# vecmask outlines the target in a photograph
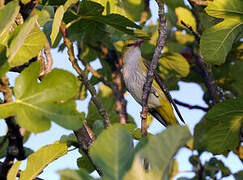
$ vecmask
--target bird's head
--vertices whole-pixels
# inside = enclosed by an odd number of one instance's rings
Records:
[[[140,58],[141,56],[141,52],[140,48],[141,44],[145,41],[141,40],[138,40],[133,43],[128,43],[123,49],[122,54],[123,64],[125,64],[131,61],[135,61],[137,59],[135,58]]]

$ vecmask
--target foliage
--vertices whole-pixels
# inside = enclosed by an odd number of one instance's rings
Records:
[[[77,157],[78,170],[67,169],[58,171],[62,180],[69,180],[94,179],[90,174],[95,170],[100,174],[100,179],[115,180],[148,180],[171,179],[180,174],[175,156],[180,149],[185,148],[193,152],[189,159],[192,166],[191,170],[194,174],[193,179],[218,179],[232,175],[237,179],[242,179],[242,171],[234,172],[215,156],[205,161],[202,160],[202,154],[209,152],[215,155],[228,155],[231,151],[242,160],[243,156],[242,136],[243,114],[243,85],[241,76],[243,69],[243,43],[242,39],[243,25],[243,0],[190,0],[186,3],[182,0],[156,0],[163,3],[167,8],[165,15],[167,22],[167,38],[162,55],[159,60],[157,70],[160,76],[166,83],[170,90],[178,89],[178,81],[193,82],[201,86],[204,93],[204,100],[208,104],[209,112],[203,108],[205,115],[195,127],[192,136],[187,127],[181,126],[171,126],[157,134],[150,134],[146,137],[141,136],[140,129],[134,122],[133,118],[123,109],[126,102],[124,95],[126,89],[122,80],[120,69],[122,50],[127,42],[143,38],[144,42],[141,47],[143,57],[151,62],[159,34],[158,25],[150,20],[151,14],[148,1],[138,0],[43,0],[39,1],[23,0],[9,0],[0,5],[0,118],[5,119],[8,129],[5,136],[0,137],[0,158],[13,158],[8,162],[16,162],[7,167],[0,163],[0,178],[15,179],[17,175],[21,179],[32,179],[38,176],[46,166],[60,157],[68,153],[68,147],[79,148],[81,157]],[[72,134],[62,136],[59,141],[41,148],[35,152],[23,146],[29,137],[30,133],[39,133],[49,130],[51,122],[56,123],[64,128],[73,130]],[[53,48],[58,48],[60,53],[67,53],[76,73],[72,73],[58,68],[52,69],[50,53]],[[75,102],[88,100],[88,113],[79,112]],[[18,73],[14,86],[10,88],[7,77],[11,71]],[[100,62],[101,68],[95,71],[90,63],[95,60]],[[27,157],[27,166],[25,170],[19,168],[21,161]],[[125,116],[131,123],[123,125],[119,124]],[[17,155],[21,149],[25,152],[25,156],[21,158]],[[26,129],[24,136],[19,131],[19,127]],[[146,161],[150,162],[149,167],[145,171]],[[8,173],[4,175],[3,168],[7,168]],[[194,108],[185,102],[184,106]],[[85,67],[80,69],[80,63]],[[138,142],[135,146],[134,139]]]

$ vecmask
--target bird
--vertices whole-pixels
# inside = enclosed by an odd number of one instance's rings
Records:
[[[142,57],[140,47],[143,42],[142,40],[138,40],[134,43],[131,43],[126,45],[123,49],[122,54],[122,73],[125,85],[128,91],[137,102],[141,105],[142,103],[143,87],[146,80],[148,69],[147,61]],[[175,125],[179,123],[176,118],[171,104],[169,100],[156,80],[156,78],[154,78],[152,83],[151,90],[148,97],[148,103],[149,113],[155,117],[160,123],[166,127],[169,125]],[[183,122],[185,121],[179,116]],[[158,73],[157,75],[156,77],[158,77]]]

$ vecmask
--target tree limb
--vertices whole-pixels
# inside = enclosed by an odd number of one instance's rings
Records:
[[[159,57],[161,56],[161,52],[165,44],[167,36],[166,33],[166,21],[164,13],[164,4],[162,3],[158,0],[155,1],[157,2],[159,9],[158,13],[159,15],[159,27],[158,29],[159,33],[159,37],[156,46],[152,61],[148,70],[146,81],[143,87],[142,106],[141,118],[142,120],[142,135],[145,136],[147,135],[147,123],[146,118],[147,120],[148,107],[147,102],[148,104],[148,99],[149,93],[151,90],[151,86],[153,81],[154,73],[155,70],[157,66]]]
[[[74,53],[73,46],[72,42],[68,39],[66,28],[64,24],[62,22],[60,28],[63,37],[65,46],[68,48],[68,53],[70,62],[71,62],[73,67],[80,76],[82,81],[91,94],[92,97],[91,98],[98,110],[100,114],[103,118],[105,127],[107,127],[111,125],[109,119],[109,117],[102,104],[100,100],[97,96],[96,90],[95,89],[90,83],[87,78],[87,76],[78,64],[77,60],[75,57]]]
[[[8,171],[12,167],[15,158],[19,160],[22,160],[26,158],[24,149],[23,144],[23,137],[21,134],[19,125],[15,122],[15,118],[13,117],[9,117],[5,119],[6,125],[7,123],[8,131],[6,136],[8,139],[8,141],[7,154],[5,159],[1,166],[0,171],[0,179],[6,179]],[[8,79],[5,74],[0,80],[0,91],[3,93],[4,97],[4,103],[8,103],[13,102],[12,94],[12,90],[9,87],[9,83]]]
[[[186,107],[190,109],[197,109],[201,110],[205,112],[209,111],[209,108],[198,106],[200,105],[192,105],[182,102],[178,100],[174,99],[174,102],[179,105],[182,106]]]

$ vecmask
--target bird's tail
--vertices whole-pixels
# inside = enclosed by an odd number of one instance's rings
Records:
[[[173,112],[173,110],[171,106],[167,106],[166,108],[162,106],[159,106],[159,107],[151,109],[150,110],[150,114],[151,114],[161,123],[166,127],[169,125],[172,125],[179,124]]]

